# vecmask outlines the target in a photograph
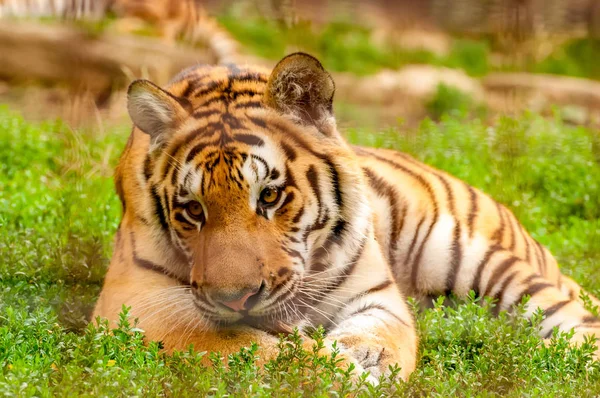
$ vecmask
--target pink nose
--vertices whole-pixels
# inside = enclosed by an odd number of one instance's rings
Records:
[[[239,299],[237,300],[226,302],[222,302],[222,304],[237,312],[241,311],[246,310],[245,306],[247,302],[248,299],[252,296],[258,292],[255,291],[253,292],[249,292]]]

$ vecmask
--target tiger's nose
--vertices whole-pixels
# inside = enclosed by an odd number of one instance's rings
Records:
[[[248,304],[248,299],[256,294],[256,292],[249,292],[237,300],[227,301],[223,301],[220,303],[237,312],[250,309],[245,306]]]
[[[255,306],[258,301],[259,293],[264,289],[264,284],[262,284],[258,287],[249,289],[245,289],[234,294],[219,294],[211,295],[215,301],[237,312],[249,310]]]

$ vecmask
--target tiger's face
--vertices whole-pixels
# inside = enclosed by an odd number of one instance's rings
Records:
[[[353,155],[340,138],[331,111],[333,83],[329,75],[314,58],[304,54],[296,54],[283,59],[269,76],[251,69],[220,67],[193,69],[176,78],[167,92],[145,81],[133,82],[129,94],[129,110],[135,124],[148,138],[148,155],[137,164],[144,180],[149,206],[136,208],[155,228],[158,239],[167,240],[179,255],[197,307],[206,317],[217,321],[234,322],[242,319],[256,323],[284,318],[299,318],[302,311],[318,293],[309,287],[311,276],[324,274],[335,259],[344,234],[352,235],[358,226],[355,221],[367,215],[360,189],[360,171],[351,167]]]

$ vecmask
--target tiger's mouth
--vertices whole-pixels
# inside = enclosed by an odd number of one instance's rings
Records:
[[[238,311],[234,311],[224,306],[206,302],[200,300],[198,296],[193,296],[193,302],[204,318],[213,322],[216,326],[225,328],[237,325],[245,325],[277,335],[281,333],[286,334],[293,333],[294,326],[298,324],[303,318],[300,308],[297,304],[295,298],[297,291],[297,280],[290,278],[283,292],[264,292],[259,296],[255,298],[256,302],[252,308]]]

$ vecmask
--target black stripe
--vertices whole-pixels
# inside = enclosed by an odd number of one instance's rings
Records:
[[[294,282],[291,277],[289,277],[277,285],[274,286],[269,294],[268,298],[275,299],[279,300],[276,296],[279,291],[288,284],[288,281],[291,285],[285,290],[288,291],[294,286]]]
[[[297,147],[301,148],[315,156],[322,159],[326,156],[312,149],[311,145],[300,135],[294,127],[290,128],[285,124],[286,122],[278,119],[274,119],[270,121],[269,126],[271,129],[282,135],[286,139],[293,140]]]
[[[270,176],[269,176],[271,180],[276,180],[280,175],[280,171],[275,168],[273,168],[270,173]]]
[[[531,298],[532,297],[539,292],[548,288],[555,288],[555,285],[552,284],[547,282],[538,282],[527,287],[522,293],[518,302],[521,302],[524,296],[528,294]]]
[[[519,273],[519,271],[517,270],[511,273],[502,283],[501,287],[495,295],[494,298],[497,299],[495,309],[494,307],[493,314],[498,315],[501,309],[502,303],[504,300],[504,295],[507,289],[510,284]]]
[[[297,289],[295,289],[297,282],[293,281],[286,291],[282,293],[276,298],[276,302],[281,303],[287,302],[288,298],[296,293]]]
[[[267,127],[267,125],[266,121],[258,117],[251,116],[247,116],[250,121],[256,125],[260,127],[265,128]]]
[[[553,327],[543,336],[544,339],[548,339],[552,337],[554,330],[555,327],[559,328],[558,327],[558,325]]]
[[[285,198],[280,207],[278,210],[278,211],[282,209],[288,205],[294,198],[294,193],[292,192],[288,192],[290,193],[287,193]]]
[[[181,212],[177,212],[174,217],[175,219],[176,220],[186,225],[195,225],[193,224],[183,216]],[[184,225],[184,229],[191,230],[196,229],[194,228],[186,228]]]
[[[544,315],[546,316],[546,320],[552,316],[561,309],[568,304],[572,302],[571,300],[566,300],[558,302],[557,303],[549,307],[544,310]]]
[[[600,319],[592,315],[590,315],[582,318],[582,323],[586,324],[598,322],[600,321]]]
[[[298,212],[294,217],[292,220],[293,225],[294,224],[297,224],[300,220],[304,213],[305,209],[304,207],[301,207]]]
[[[542,269],[539,271],[543,274],[546,274],[548,265],[546,256],[545,249],[538,241],[535,242],[542,254],[542,257],[541,262],[543,265],[542,264]]]
[[[265,143],[262,138],[258,137],[253,134],[248,134],[238,133],[233,136],[234,139],[248,145],[253,146],[263,146]]]
[[[203,96],[209,94],[219,88],[223,86],[225,82],[223,81],[209,81],[208,83],[203,85],[194,87],[197,91],[192,91],[193,97],[198,97]]]
[[[152,160],[149,154],[147,154],[144,160],[143,167],[143,171],[144,177],[146,182],[149,181],[152,176]]]
[[[180,278],[164,267],[153,262],[142,258],[139,258],[137,254],[135,242],[135,235],[131,231],[130,236],[132,248],[132,257],[134,264],[142,268],[156,272],[160,273],[166,276],[176,280],[183,285],[189,286],[189,281]]]
[[[541,275],[537,274],[531,274],[521,282],[524,286],[525,285],[531,282],[535,279],[537,278],[544,279]]]
[[[474,188],[469,185],[465,183],[470,195],[470,208],[469,213],[467,219],[468,228],[469,232],[469,237],[472,238],[474,233],[474,228],[475,220],[477,215],[478,207],[478,197]]]
[[[336,205],[339,212],[343,207],[343,200],[341,188],[340,186],[339,175],[338,171],[333,162],[326,156],[322,156],[321,158],[327,165],[329,169],[330,173],[332,187]]]
[[[304,259],[300,252],[296,250],[283,246],[282,245],[282,250],[286,252],[289,256],[298,258],[302,260],[304,263]]]
[[[363,307],[352,313],[347,317],[350,318],[357,315],[358,315],[371,310],[379,310],[385,312],[393,317],[398,321],[404,325],[410,327],[410,324],[395,314],[389,309],[379,304],[370,304]]]
[[[213,108],[214,109],[207,109],[199,111],[194,112],[192,115],[194,118],[199,119],[206,118],[213,115],[221,113],[221,111]]]
[[[321,217],[322,213],[321,200],[321,195],[318,175],[315,168],[312,164],[308,169],[306,173],[306,177],[310,185],[316,200],[318,208],[318,212],[317,221],[319,221]]]
[[[416,229],[415,227],[415,232],[411,241],[405,260],[405,262],[409,262],[412,253],[416,244],[422,225],[425,221],[425,217],[424,217],[418,222]]]
[[[244,71],[244,73],[230,75],[229,78],[233,81],[245,82],[250,81],[256,81],[260,82],[265,83],[267,82],[267,78],[263,75],[258,73],[248,71]]]
[[[529,263],[531,258],[530,247],[529,238],[523,227],[520,223],[517,222],[517,226],[521,233],[521,235],[525,245],[525,260]]]
[[[496,269],[490,277],[486,286],[482,293],[482,297],[486,296],[489,290],[489,294],[491,292],[503,274],[512,267],[513,267],[516,262],[520,260],[517,256],[511,256],[506,259],[497,265]]]
[[[168,157],[172,159],[176,159],[180,150],[189,144],[194,140],[200,137],[207,139],[213,135],[208,135],[203,132],[203,128],[200,128],[188,133],[180,140],[177,143],[168,153]],[[170,168],[174,166],[174,162],[165,162],[164,170],[163,168],[162,173],[162,179],[166,178],[170,170]],[[220,134],[217,139],[208,142],[197,144],[200,145],[204,145],[204,147],[211,145],[218,145],[220,142]],[[223,126],[220,122],[216,123],[209,123],[209,125],[218,125]]]
[[[250,101],[236,103],[235,108],[234,106],[235,109],[262,108],[264,107],[264,103],[262,101],[256,100],[248,100]]]
[[[367,290],[363,291],[349,299],[346,303],[345,305],[348,306],[354,302],[370,294],[378,292],[385,289],[393,284],[394,283],[390,280],[385,280],[385,281]]]
[[[516,245],[516,235],[515,226],[513,221],[516,221],[509,211],[505,207],[501,207],[506,214],[506,218],[508,221],[508,223],[510,231],[511,239],[511,243],[509,246],[509,250],[512,251],[515,249]]]
[[[239,119],[235,117],[229,113],[224,113],[221,118],[223,122],[231,127],[231,129],[240,129],[244,127],[244,126],[240,119]]]
[[[285,153],[288,161],[293,161],[296,159],[297,155],[295,151],[291,146],[284,142],[280,142],[280,145],[282,149]]]
[[[366,295],[380,291],[385,289],[393,283],[391,280],[387,280],[367,290],[364,294]]]
[[[151,189],[151,195],[154,205],[155,210],[154,212],[158,219],[162,229],[166,232],[169,227],[165,215],[165,211],[158,192],[158,188],[155,184]]]
[[[497,202],[495,202],[497,210],[500,225],[493,235],[492,234],[491,240],[496,242],[500,245],[502,246],[503,245],[504,237],[505,226],[504,213],[503,213],[501,205]]]
[[[497,253],[502,248],[498,245],[490,246],[482,259],[478,265],[472,287],[479,295],[480,297],[484,297],[481,294],[481,286],[480,288],[482,274],[485,267],[489,262],[493,254]]]
[[[543,258],[542,252],[540,247],[538,243],[535,239],[531,238],[533,241],[533,245],[535,253],[537,267],[537,271],[540,273],[544,272],[543,271],[544,266],[542,258]]]
[[[334,226],[332,232],[334,236],[339,238],[344,232],[346,228],[347,224],[347,222],[343,220],[338,220]],[[340,241],[336,242],[339,243]]]

